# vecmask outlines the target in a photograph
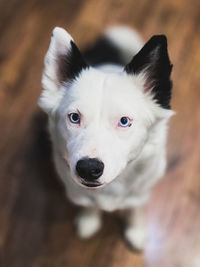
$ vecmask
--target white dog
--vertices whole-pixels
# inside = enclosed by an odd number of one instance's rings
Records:
[[[112,211],[123,209],[129,211],[126,219],[125,238],[135,249],[143,249],[145,241],[145,233],[142,221],[142,206],[147,202],[152,188],[163,175],[166,167],[166,150],[167,126],[169,119],[173,113],[170,109],[171,87],[170,75],[172,67],[168,57],[166,36],[161,35],[153,36],[144,46],[139,36],[129,28],[123,27],[110,27],[97,41],[93,47],[89,49],[82,55],[69,34],[63,28],[55,28],[52,35],[50,45],[45,58],[45,66],[42,79],[42,85],[44,89],[39,100],[39,106],[48,114],[49,122],[49,129],[53,146],[53,153],[56,169],[66,188],[67,195],[72,202],[83,207],[81,214],[76,219],[77,228],[79,236],[86,238],[91,236],[101,227],[101,210]]]

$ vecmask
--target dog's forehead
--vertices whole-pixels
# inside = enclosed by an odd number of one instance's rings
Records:
[[[83,70],[80,74],[71,88],[71,93],[76,95],[76,99],[80,99],[82,103],[84,100],[88,102],[89,99],[95,99],[99,97],[102,93],[102,90],[103,88],[106,75],[102,72],[96,70],[92,68],[88,68],[90,69]]]
[[[77,110],[84,114],[88,119],[90,119],[101,114],[101,118],[108,117],[116,117],[122,115],[135,115],[137,112],[141,117],[141,109],[144,116],[146,108],[145,103],[145,97],[142,88],[142,82],[137,76],[133,77],[122,72],[120,73],[105,73],[95,69],[91,68],[81,72],[79,76],[76,80],[72,82],[70,87],[66,91],[66,95],[60,109],[61,111],[72,112]]]
[[[137,76],[133,77],[123,72],[115,73],[105,73],[95,69],[91,68],[87,70],[83,70],[80,75],[72,85],[70,89],[70,94],[73,100],[80,100],[82,104],[86,101],[87,105],[89,101],[95,103],[100,103],[102,100],[105,105],[108,102],[123,102],[123,101],[127,102],[131,99],[139,100],[138,99],[143,97],[142,88],[142,84],[140,80]]]

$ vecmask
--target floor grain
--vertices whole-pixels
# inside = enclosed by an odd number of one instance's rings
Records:
[[[199,88],[200,78],[199,70],[200,62],[200,2],[196,0],[159,0],[103,0],[99,1],[89,0],[43,1],[33,0],[9,1],[1,0],[0,5],[0,136],[0,162],[0,266],[5,267],[94,267],[142,266],[153,267],[200,267],[200,152],[200,113],[199,102],[200,92]],[[50,144],[45,131],[46,118],[37,108],[37,100],[41,90],[40,82],[43,65],[43,57],[48,46],[50,35],[54,26],[62,26],[70,31],[79,45],[83,47],[94,39],[106,26],[115,23],[127,24],[139,30],[146,41],[153,34],[165,33],[168,37],[170,57],[174,65],[173,74],[174,84],[172,106],[177,112],[171,123],[168,147],[168,168],[164,179],[156,186],[147,209],[147,219],[149,234],[147,246],[143,254],[136,254],[128,250],[122,239],[120,223],[113,215],[105,214],[103,229],[92,239],[83,242],[76,237],[73,224],[74,215],[78,211],[65,198],[63,188],[57,178],[52,164]]]

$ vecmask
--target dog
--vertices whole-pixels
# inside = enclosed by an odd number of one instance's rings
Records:
[[[81,211],[75,220],[78,234],[81,238],[89,238],[101,228],[101,211],[109,211],[124,210],[125,227],[124,236],[132,248],[140,250],[144,248],[146,239],[146,233],[143,218],[143,206],[148,201],[152,188],[163,175],[166,167],[166,144],[169,118],[174,114],[170,107],[172,84],[170,76],[172,68],[167,49],[167,38],[163,35],[155,35],[145,44],[135,31],[125,26],[112,26],[105,31],[94,44],[81,53],[70,34],[57,26],[53,31],[49,48],[45,57],[42,84],[43,90],[38,102],[40,107],[48,114],[48,126],[53,148],[53,156],[57,172],[65,186],[67,196],[73,203],[82,207]]]

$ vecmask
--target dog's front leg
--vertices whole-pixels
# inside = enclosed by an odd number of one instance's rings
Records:
[[[146,237],[147,235],[145,226],[144,221],[144,207],[136,207],[138,208],[130,209],[128,210],[126,214],[126,220],[125,237],[126,240],[133,250],[143,250],[146,242]]]
[[[99,230],[101,226],[101,211],[94,208],[82,208],[80,212],[77,217],[76,216],[75,222],[77,229],[78,236],[82,238],[89,238]]]

